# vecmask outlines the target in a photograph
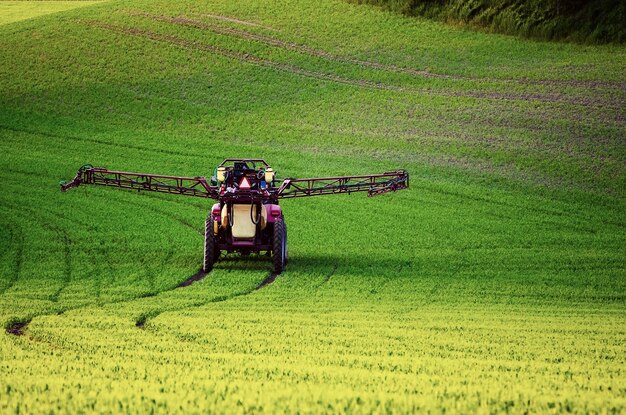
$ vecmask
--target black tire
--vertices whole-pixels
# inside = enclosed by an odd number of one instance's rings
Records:
[[[217,241],[213,231],[214,225],[214,220],[209,216],[205,222],[204,248],[204,252],[203,265],[202,270],[207,273],[211,271],[215,262],[216,262],[219,257],[220,252],[217,246]]]
[[[284,230],[285,240],[285,266],[287,265],[289,261],[288,248],[288,235],[286,223],[283,221]]]
[[[278,274],[284,271],[286,265],[287,241],[287,237],[285,224],[283,218],[279,218],[274,222],[273,245],[272,256],[273,266],[274,272]]]

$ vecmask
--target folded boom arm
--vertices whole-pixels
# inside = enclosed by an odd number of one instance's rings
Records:
[[[69,183],[61,182],[61,190],[64,192],[72,188],[77,187],[82,184],[87,184],[140,190],[200,197],[218,199],[219,192],[217,187],[209,185],[204,177],[193,177],[195,178],[149,174],[112,171],[102,168],[95,168],[89,165],[85,165],[80,168],[74,178]]]

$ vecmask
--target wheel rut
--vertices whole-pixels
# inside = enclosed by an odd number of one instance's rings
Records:
[[[596,89],[601,88],[614,89],[626,92],[626,83],[611,82],[596,80],[565,80],[543,79],[478,77],[443,74],[426,70],[394,65],[359,59],[353,57],[334,54],[329,52],[302,44],[244,30],[221,26],[202,21],[192,19],[185,16],[177,16],[155,15],[150,13],[138,11],[131,11],[128,15],[143,17],[157,21],[197,28],[201,30],[208,30],[214,33],[229,36],[256,41],[268,45],[336,62],[353,64],[362,67],[410,75],[419,77],[463,81],[476,81],[502,83],[514,83],[520,85],[557,86],[561,87],[565,86]],[[260,27],[275,31],[279,30],[267,26],[263,26],[231,18],[207,14],[199,14],[199,16],[241,24]]]
[[[238,24],[246,26],[256,27],[272,31],[280,32],[280,30],[272,27],[260,24],[255,22],[243,20],[228,16],[222,15],[210,14],[204,13],[199,15],[200,16],[222,21],[226,21],[226,22]]]
[[[331,269],[325,276],[321,283],[317,286],[318,289],[327,284],[328,284],[331,279],[331,278],[335,273],[338,267],[338,266],[336,263]]]
[[[261,289],[266,286],[274,282],[275,280],[280,274],[276,273],[270,273],[267,277],[256,286],[255,290],[257,290]]]
[[[146,38],[154,41],[166,43],[186,49],[195,50],[214,53],[225,57],[255,65],[265,67],[298,75],[317,79],[358,86],[379,89],[404,91],[405,88],[393,85],[386,84],[360,79],[356,80],[342,77],[329,73],[314,71],[301,68],[287,63],[283,63],[257,57],[248,53],[244,53],[221,47],[189,40],[175,36],[132,27],[128,27],[116,25],[100,21],[84,21],[88,25],[119,33],[133,36]]]
[[[15,320],[9,323],[5,326],[5,330],[8,334],[17,335],[22,335],[27,326],[33,318],[45,316],[57,315],[61,315],[69,311],[73,311],[95,307],[103,307],[108,305],[128,303],[137,299],[155,297],[161,294],[175,290],[175,289],[188,287],[194,283],[203,279],[210,274],[200,270],[184,280],[177,285],[163,291],[147,293],[134,298],[98,303],[89,304],[73,307],[69,307],[51,312],[38,314],[32,318],[25,320]],[[136,320],[135,325],[138,328],[143,329],[148,320],[156,317],[165,312],[178,311],[186,309],[199,307],[213,303],[217,303],[248,295],[265,287],[271,284],[275,281],[279,274],[274,273],[270,273],[266,278],[251,288],[228,295],[217,296],[210,299],[186,305],[183,307],[150,312],[143,314]]]
[[[178,284],[177,288],[187,287],[196,282],[201,280],[205,278],[208,274],[201,269],[200,270],[191,276],[180,283]]]
[[[138,299],[154,297],[160,294],[175,290],[180,287],[185,287],[192,284],[181,285],[198,275],[198,273],[196,273],[179,284],[171,288],[161,291],[147,293],[134,298],[98,303],[83,305],[75,307],[68,307],[54,312],[38,314],[32,318],[45,316],[60,315],[64,314],[69,311],[73,311],[90,308],[95,306],[99,307],[103,307],[107,305],[120,304],[127,303]],[[5,329],[7,333],[18,335],[21,335],[26,327],[33,319],[29,319],[27,320],[17,320],[6,325]],[[142,318],[141,316],[136,323],[137,327],[143,326],[148,317],[148,315]],[[204,273],[204,277],[210,273]]]
[[[468,78],[432,73],[427,71],[362,60],[350,57],[338,55],[301,44],[243,30],[230,28],[216,25],[205,22],[194,20],[184,16],[172,16],[154,15],[149,13],[139,12],[134,12],[129,15],[149,18],[153,20],[196,28],[202,30],[208,30],[214,33],[224,35],[237,37],[243,39],[256,41],[267,45],[298,52],[310,56],[336,62],[354,64],[363,67],[413,75],[422,77],[431,78],[464,80]]]
[[[72,240],[66,231],[58,226],[43,222],[41,227],[57,235],[61,239],[63,246],[63,255],[64,259],[62,269],[62,279],[61,284],[47,299],[53,303],[58,303],[63,290],[71,283],[73,270],[72,257]],[[191,284],[190,279],[194,278],[194,282],[198,280],[198,272],[182,282],[174,285],[164,290],[156,292],[152,291],[132,298],[128,298],[112,301],[102,301],[98,294],[93,302],[72,307],[54,307],[50,310],[33,315],[28,321],[29,322],[34,318],[42,316],[59,315],[63,314],[68,311],[83,309],[96,306],[101,307],[109,304],[126,303],[137,299],[155,296],[161,293],[174,290],[187,281],[186,286]],[[23,252],[24,248],[23,236],[19,237],[18,254],[12,279],[12,286],[21,274],[21,270],[24,254]],[[152,209],[157,213],[173,219],[188,227],[197,231],[196,227],[183,220],[158,209]],[[0,206],[23,216],[25,215],[24,208],[17,210],[17,206],[6,204]],[[13,316],[11,321],[24,322],[23,318],[19,316]],[[174,255],[171,249],[167,256],[163,262],[163,266],[167,263],[167,259]],[[28,210],[29,217],[39,216],[37,212]],[[7,331],[12,328],[13,322],[5,327]],[[96,283],[96,292],[101,290]],[[0,294],[3,294],[9,288],[5,288]],[[208,274],[203,273],[202,278]],[[145,207],[140,204],[138,206]]]
[[[280,274],[271,272],[268,276],[256,285],[244,290],[227,295],[217,296],[209,299],[186,305],[184,307],[162,310],[158,310],[140,315],[136,320],[135,325],[137,328],[144,329],[147,322],[151,319],[153,319],[166,312],[173,312],[182,310],[186,310],[203,306],[214,303],[218,303],[228,301],[240,297],[247,296],[272,284]],[[199,275],[203,271],[199,271],[188,279],[189,281]],[[187,285],[179,285],[179,287],[185,287],[196,281],[194,281]]]
[[[54,291],[50,295],[48,299],[52,302],[57,302],[62,291],[70,284],[72,271],[71,255],[71,251],[70,247],[71,241],[67,232],[58,226],[51,224],[46,221],[49,219],[42,215],[37,211],[24,206],[19,206],[14,204],[2,203],[1,205],[13,214],[31,218],[35,217],[39,218],[38,224],[44,229],[56,235],[62,241],[63,247],[63,255],[64,259],[62,272],[61,285]],[[0,294],[6,293],[8,289],[14,286],[21,275],[24,255],[24,238],[22,234],[19,238],[17,255],[15,261],[14,272],[11,280],[9,286],[4,289]]]
[[[302,68],[288,63],[278,62],[225,48],[139,28],[123,26],[95,20],[83,20],[83,24],[127,35],[145,38],[158,42],[166,43],[186,49],[213,53],[242,62],[314,79],[365,88],[418,94],[432,96],[455,97],[512,101],[532,101],[589,106],[596,106],[613,109],[622,109],[624,102],[620,98],[608,99],[601,97],[579,97],[558,93],[539,93],[533,92],[513,93],[473,90],[436,90],[429,88],[414,88],[363,79],[346,78],[335,74]]]

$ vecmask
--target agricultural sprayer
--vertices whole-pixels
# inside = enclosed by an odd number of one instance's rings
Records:
[[[288,259],[287,232],[284,216],[279,203],[280,199],[358,192],[367,192],[371,196],[407,188],[409,184],[409,173],[403,170],[377,174],[299,179],[288,178],[278,183],[274,171],[263,159],[225,159],[217,168],[214,176],[208,181],[203,177],[184,177],[112,171],[87,165],[82,166],[70,182],[61,182],[61,191],[86,184],[191,196],[214,199],[219,201],[213,205],[205,223],[203,271],[209,272],[222,251],[245,254],[265,252],[272,257],[274,273],[283,272]]]

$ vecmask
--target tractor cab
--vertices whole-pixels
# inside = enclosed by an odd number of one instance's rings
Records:
[[[212,181],[219,186],[225,191],[231,192],[242,191],[263,191],[274,186],[274,174],[273,170],[264,160],[258,159],[225,159],[217,168]]]

